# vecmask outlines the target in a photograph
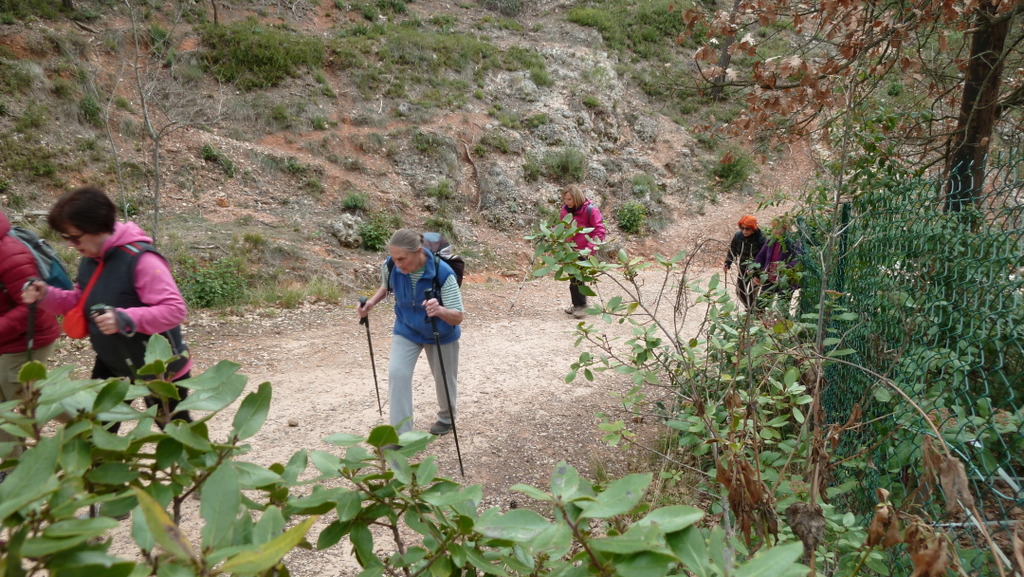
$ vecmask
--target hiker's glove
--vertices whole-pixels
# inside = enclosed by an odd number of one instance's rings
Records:
[[[114,311],[117,322],[118,331],[125,336],[130,337],[134,336],[136,332],[136,327],[132,318],[122,310],[116,310]]]

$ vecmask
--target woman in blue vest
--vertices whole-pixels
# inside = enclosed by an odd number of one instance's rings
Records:
[[[186,304],[172,276],[167,261],[153,248],[152,241],[134,222],[121,223],[116,220],[116,206],[102,190],[94,187],[80,187],[62,196],[48,214],[48,224],[82,256],[73,290],[63,290],[35,280],[25,293],[26,303],[38,300],[43,309],[65,317],[65,330],[71,336],[67,320],[69,312],[77,308],[85,313],[87,332],[76,338],[88,336],[96,355],[91,377],[98,380],[125,376],[135,382],[137,370],[145,365],[145,351],[149,337],[158,334],[167,338],[174,352],[181,356],[169,365],[167,379],[173,382],[188,378],[192,362],[179,327],[186,317]],[[170,399],[167,406],[158,411],[157,422],[163,428],[172,418],[192,422],[188,412],[176,410],[178,401],[185,398],[186,390],[178,386],[179,399]],[[147,407],[158,404],[157,398],[146,396]],[[92,313],[95,305],[107,305],[102,313]]]
[[[430,429],[430,434],[443,435],[451,431],[455,412],[461,324],[464,319],[462,297],[455,274],[449,265],[422,246],[422,234],[409,229],[401,229],[394,233],[388,244],[389,259],[381,265],[382,283],[376,293],[357,309],[358,315],[364,317],[387,296],[390,287],[394,294],[396,316],[393,331],[392,352],[389,364],[389,400],[390,422],[400,434],[413,429],[412,381],[414,369],[421,351],[426,350],[427,358],[435,383],[435,391],[439,408],[436,422]],[[435,345],[434,323],[436,319],[439,347]],[[434,298],[427,299],[427,290],[434,291]],[[440,352],[444,376],[438,362],[438,352]],[[394,263],[394,267],[388,267],[388,260]],[[450,393],[452,406],[447,402]]]

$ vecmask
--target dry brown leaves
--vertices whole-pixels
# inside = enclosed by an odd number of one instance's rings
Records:
[[[868,529],[867,546],[872,547],[880,545],[885,549],[903,541],[900,529],[900,525],[895,508],[888,500],[889,492],[882,488],[877,488],[876,493],[878,502],[875,507],[875,511]]]
[[[950,455],[944,455],[936,448],[931,438],[926,436],[922,445],[924,474],[922,478],[922,486],[933,486],[937,479],[944,495],[946,512],[951,515],[959,513],[963,508],[970,509],[975,505],[974,499],[970,491],[964,465],[960,460]]]
[[[769,537],[775,537],[778,533],[778,521],[774,506],[774,500],[769,493],[767,486],[761,480],[757,472],[750,464],[734,458],[727,462],[723,460],[717,469],[716,478],[727,490],[729,504],[735,516],[736,522],[748,545],[752,545],[752,534],[755,529],[762,538],[762,542],[769,542]]]
[[[786,520],[796,536],[801,540],[804,546],[804,552],[805,558],[809,558],[814,552],[824,537],[825,520],[821,506],[800,502],[796,502],[789,506],[785,512]]]

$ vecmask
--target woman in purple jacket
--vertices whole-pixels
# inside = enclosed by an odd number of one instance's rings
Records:
[[[572,214],[572,225],[579,228],[593,228],[589,233],[577,233],[572,239],[576,250],[581,252],[579,259],[584,260],[589,257],[590,253],[596,246],[594,240],[603,241],[606,235],[606,231],[600,210],[591,200],[586,198],[582,191],[577,186],[569,185],[562,194],[563,205],[560,214],[560,219],[564,220],[566,216]],[[575,318],[582,318],[586,316],[587,296],[581,292],[579,281],[570,278],[570,287],[571,305],[564,311]]]
[[[780,301],[780,310],[788,310],[793,293],[800,287],[798,268],[799,256],[804,252],[799,239],[789,232],[789,221],[782,216],[772,220],[770,236],[753,261],[760,267],[759,276],[753,281],[761,288],[759,298],[765,301],[776,300]]]

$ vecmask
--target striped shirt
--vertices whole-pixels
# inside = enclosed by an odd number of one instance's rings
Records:
[[[441,288],[441,296],[440,300],[445,308],[464,312],[462,297],[460,288],[457,282],[457,275],[451,274]],[[422,267],[409,274],[412,286],[416,286],[417,283],[424,274],[424,268]],[[386,259],[381,267],[382,286],[387,287],[389,273]]]

